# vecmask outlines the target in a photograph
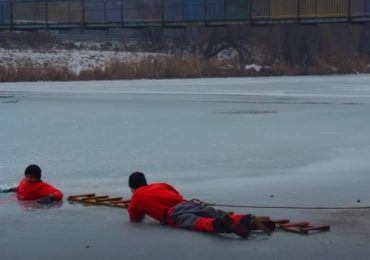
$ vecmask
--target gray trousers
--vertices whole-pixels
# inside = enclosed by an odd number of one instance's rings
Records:
[[[194,228],[194,223],[200,218],[222,218],[226,213],[221,210],[217,210],[212,207],[208,206],[201,205],[197,203],[191,202],[184,202],[175,206],[174,210],[170,217],[173,222],[181,228],[192,229]]]

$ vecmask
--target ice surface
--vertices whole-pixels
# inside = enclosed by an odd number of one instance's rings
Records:
[[[350,76],[242,78],[216,79],[108,81],[68,82],[0,83],[0,184],[14,183],[21,178],[25,167],[32,162],[42,166],[44,179],[63,190],[67,194],[92,192],[130,196],[126,178],[133,171],[140,170],[146,173],[150,182],[165,181],[175,185],[187,198],[199,198],[213,203],[316,206],[369,206],[370,154],[370,75]],[[40,210],[18,204],[12,195],[0,194],[0,250],[5,259],[23,259],[25,251],[30,259],[213,259],[256,257],[260,259],[303,259],[336,257],[342,259],[352,257],[367,259],[370,250],[364,241],[369,238],[369,225],[361,222],[368,217],[368,213],[260,210],[254,213],[334,224],[332,232],[308,237],[279,233],[268,239],[256,235],[252,240],[243,242],[162,227],[149,220],[145,225],[128,224],[126,211],[71,205],[66,202],[58,209]],[[354,226],[345,225],[347,219],[355,222]]]

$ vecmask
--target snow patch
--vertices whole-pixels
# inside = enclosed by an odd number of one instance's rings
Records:
[[[332,72],[337,72],[338,70],[339,69],[335,67],[330,65],[326,65],[328,69],[329,68]]]
[[[238,52],[233,48],[226,48],[228,49],[224,49],[217,54],[217,56],[216,56],[218,60],[230,60],[237,59],[239,56]]]
[[[250,64],[248,65],[249,64],[245,65],[245,69],[248,70],[255,70],[256,72],[260,72],[263,67],[259,65],[255,64]]]
[[[70,50],[40,51],[11,49],[0,48],[0,66],[17,68],[15,67],[22,65],[32,65],[40,67],[54,66],[57,67],[66,67],[78,75],[82,71],[97,68],[103,68],[112,61],[133,62],[137,62],[145,58],[165,55],[166,54],[154,53],[147,53],[116,51],[79,50],[74,49]]]

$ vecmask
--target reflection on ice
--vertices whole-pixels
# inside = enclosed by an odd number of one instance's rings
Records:
[[[42,209],[43,210],[51,209],[60,208],[63,206],[63,200],[57,201],[47,204],[41,204],[36,202],[38,201],[21,201],[17,199],[14,193],[10,193],[12,194],[6,194],[0,195],[0,206],[5,210],[6,206],[8,208],[13,208],[14,205],[18,205],[21,210],[24,211],[30,211]]]
[[[28,211],[36,210],[40,209],[45,210],[50,209],[61,208],[63,205],[63,200],[57,201],[53,201],[52,203],[46,204],[41,204],[36,201],[19,201],[18,199],[18,203],[19,205],[21,210]]]
[[[250,114],[254,115],[271,114],[278,113],[278,111],[266,110],[232,110],[228,111],[224,111],[218,112],[216,113],[225,114],[231,114],[229,115],[237,114],[235,115],[242,114]]]

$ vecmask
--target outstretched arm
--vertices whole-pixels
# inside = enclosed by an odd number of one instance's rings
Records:
[[[16,192],[17,190],[16,186],[15,188],[4,189],[0,190],[0,192],[7,193],[12,192]]]
[[[7,185],[0,187],[0,192],[4,193],[15,192],[17,191],[17,186],[13,187],[11,186],[13,185]]]

